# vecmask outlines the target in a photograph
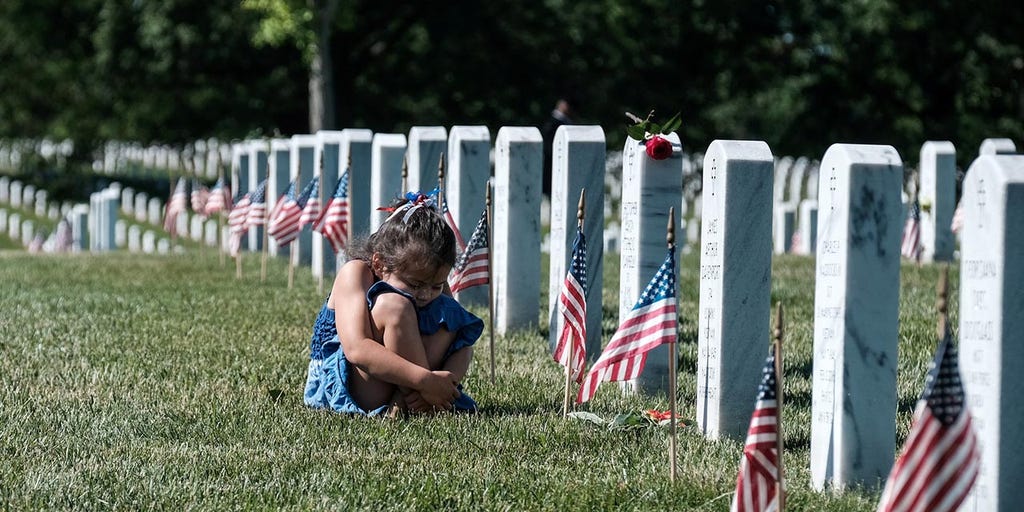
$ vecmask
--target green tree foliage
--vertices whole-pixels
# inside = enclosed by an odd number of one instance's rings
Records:
[[[540,125],[559,96],[574,100],[580,121],[605,126],[610,147],[620,147],[625,138],[626,111],[645,113],[654,108],[658,120],[682,112],[681,138],[689,149],[702,150],[715,138],[763,139],[779,154],[821,155],[833,141],[894,144],[906,160],[915,163],[922,141],[948,139],[956,143],[961,166],[969,163],[983,137],[1010,137],[1024,145],[1024,43],[1017,33],[1024,19],[1024,5],[941,1],[924,4],[881,0],[822,0],[727,2],[650,0],[530,1],[511,0],[426,2],[348,0],[338,3],[328,24],[337,127],[366,127],[379,132],[403,132],[413,125],[485,124],[495,131],[502,125]],[[234,0],[82,0],[77,2],[5,0],[0,9],[0,135],[180,141],[209,136],[242,137],[255,133],[298,133],[307,130],[309,47],[315,39],[315,13],[324,0],[246,0],[248,8]]]

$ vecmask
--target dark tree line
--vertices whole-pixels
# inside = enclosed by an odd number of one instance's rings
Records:
[[[622,146],[626,110],[643,115],[652,108],[662,120],[679,111],[683,116],[682,139],[689,148],[702,151],[715,138],[765,139],[775,153],[820,156],[832,141],[894,144],[906,161],[916,162],[922,141],[948,139],[956,143],[961,166],[969,163],[983,137],[1009,137],[1024,145],[1024,5],[996,2],[842,0],[726,2],[651,0],[529,1],[507,0],[397,1],[341,0],[331,12],[329,54],[334,96],[334,127],[365,127],[378,132],[406,132],[411,125],[485,124],[494,131],[504,125],[540,125],[559,96],[574,100],[581,122],[604,125],[611,148]],[[0,136],[71,138],[87,149],[108,138],[176,144],[212,136],[224,139],[307,132],[309,124],[309,65],[298,45],[284,43],[273,46],[253,42],[265,15],[234,0],[6,0],[0,6]],[[300,12],[310,0],[273,0]]]

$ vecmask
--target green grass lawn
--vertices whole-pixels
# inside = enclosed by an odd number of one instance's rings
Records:
[[[236,280],[233,262],[223,268],[215,253],[166,256],[110,255],[33,255],[0,251],[0,447],[0,509],[269,509],[728,510],[743,441],[706,441],[691,428],[679,431],[678,482],[668,481],[667,430],[653,427],[617,431],[561,417],[563,378],[539,330],[496,339],[497,382],[490,384],[488,340],[482,337],[465,387],[483,407],[480,415],[392,420],[354,418],[303,407],[301,398],[311,325],[324,298],[306,272],[299,271],[294,290],[288,290],[285,264],[271,261],[267,282],[260,282],[258,257],[246,259],[244,279]],[[875,510],[878,490],[818,493],[809,489],[810,392],[814,263],[809,257],[775,257],[771,298],[787,307],[784,430],[788,442],[786,459],[790,510]],[[939,268],[904,265],[901,286],[898,438],[901,445],[934,345],[934,288]],[[697,256],[681,257],[680,404],[682,416],[695,419]],[[607,383],[586,409],[608,419],[619,412],[668,407],[666,397],[622,397]],[[608,332],[616,325],[617,259],[608,257],[605,270],[605,325]],[[951,311],[957,311],[955,267]]]

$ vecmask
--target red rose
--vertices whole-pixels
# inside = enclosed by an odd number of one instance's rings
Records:
[[[663,160],[669,158],[672,154],[673,150],[671,142],[660,136],[656,135],[645,141],[646,151],[647,155],[656,160]]]

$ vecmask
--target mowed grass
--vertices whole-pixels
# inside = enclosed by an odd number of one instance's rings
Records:
[[[233,261],[223,267],[215,252],[158,257],[125,254],[40,256],[11,251],[0,253],[0,426],[0,509],[343,509],[402,510],[728,510],[742,448],[742,440],[706,441],[692,427],[679,430],[678,482],[668,480],[668,429],[613,430],[561,417],[563,374],[547,353],[547,342],[540,328],[496,339],[497,381],[490,384],[488,338],[484,334],[465,385],[482,407],[481,414],[395,420],[356,418],[306,408],[301,401],[311,324],[324,298],[306,271],[299,270],[295,288],[289,291],[283,262],[271,261],[267,281],[261,282],[258,256],[245,259],[243,280],[236,280]],[[809,486],[810,399],[814,260],[809,257],[775,257],[771,297],[786,306],[785,410],[786,460],[790,510],[874,510],[879,490],[816,493]],[[901,444],[934,347],[936,266],[903,265],[901,283],[898,440]],[[680,258],[680,408],[683,417],[695,419],[697,255]],[[623,396],[607,383],[585,409],[609,419],[618,412],[667,407],[667,397]],[[605,343],[617,321],[617,258],[605,260]],[[951,311],[956,312],[956,272],[954,267]],[[770,341],[770,325],[764,325],[765,345]]]

